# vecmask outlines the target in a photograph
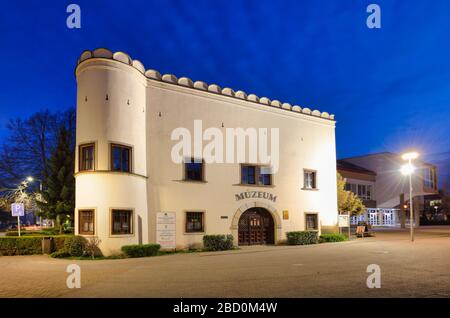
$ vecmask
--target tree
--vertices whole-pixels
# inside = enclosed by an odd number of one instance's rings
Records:
[[[62,231],[62,225],[65,221],[73,219],[75,196],[75,180],[73,176],[74,162],[74,148],[72,145],[72,134],[65,126],[61,126],[58,135],[58,142],[49,160],[48,171],[44,177],[43,184],[42,199],[38,203],[41,211],[40,214],[46,218],[54,219],[60,228],[60,234]]]
[[[0,188],[13,188],[28,176],[32,176],[36,179],[43,180],[48,173],[50,155],[56,147],[59,126],[64,125],[70,131],[72,137],[71,144],[74,148],[75,138],[74,139],[75,124],[75,109],[71,108],[67,111],[53,113],[48,110],[44,110],[34,113],[27,119],[11,119],[7,125],[9,131],[9,135],[0,147]],[[29,185],[34,188],[37,185]]]
[[[344,178],[337,172],[337,185],[338,207],[339,213],[342,214],[359,215],[364,211],[365,207],[361,199],[356,196],[353,192],[345,190],[345,186],[346,182]]]

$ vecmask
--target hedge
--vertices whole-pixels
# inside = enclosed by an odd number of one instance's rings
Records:
[[[322,234],[319,239],[320,242],[338,242],[345,241],[347,240],[347,236],[343,234],[335,233],[331,233],[333,234]]]
[[[21,230],[21,236],[48,236],[57,235],[59,234],[59,230],[54,228],[45,228],[47,229],[37,230],[38,231],[30,230]],[[11,230],[13,231],[8,231],[6,232],[6,236],[18,236],[18,231],[16,230]]]
[[[233,248],[233,236],[231,235],[204,235],[203,237],[203,241],[204,249],[208,251],[218,251],[229,250]]]
[[[126,245],[121,247],[121,249],[127,257],[135,258],[136,257],[142,257],[153,256],[157,255],[160,249],[160,245],[158,244],[144,244],[140,245],[136,244],[134,245]]]
[[[84,237],[80,236],[71,236],[67,238],[66,238],[64,242],[64,250],[71,256],[80,257],[84,255],[85,254],[86,246],[86,240]]]
[[[286,235],[287,239],[287,243],[290,245],[302,245],[317,244],[318,242],[318,232],[312,231],[294,231],[292,232],[287,232]]]
[[[0,237],[0,256],[28,255],[37,254],[42,254],[42,237]]]

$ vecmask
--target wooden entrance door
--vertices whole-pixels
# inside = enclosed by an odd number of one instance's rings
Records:
[[[266,210],[262,208],[253,208],[244,212],[241,216],[239,221],[238,232],[238,239],[239,245],[253,245],[274,244],[274,224],[273,219],[270,213]]]

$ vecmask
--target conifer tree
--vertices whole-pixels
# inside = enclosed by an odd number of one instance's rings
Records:
[[[71,132],[61,125],[58,134],[58,140],[57,145],[50,158],[48,172],[43,181],[43,187],[41,199],[38,204],[40,208],[42,216],[49,219],[56,220],[56,223],[62,233],[62,224],[68,220],[73,220],[75,196],[75,181],[73,176],[74,164],[74,150],[72,146]]]

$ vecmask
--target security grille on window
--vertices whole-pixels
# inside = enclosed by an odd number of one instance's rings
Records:
[[[309,213],[305,215],[305,224],[306,230],[318,230],[318,215],[313,213]]]
[[[241,184],[260,185],[272,185],[272,177],[271,172],[269,167],[260,166],[254,165],[241,165]]]
[[[132,234],[132,220],[133,212],[130,210],[121,210],[115,209],[111,212],[112,218],[112,234],[115,235]]]
[[[204,181],[204,177],[203,168],[204,170],[203,161],[201,160],[187,159],[185,163],[185,180],[190,181]]]
[[[186,212],[186,233],[204,232],[204,219],[203,221],[204,213],[202,212]]]
[[[131,148],[129,147],[120,145],[112,144],[111,147],[111,171],[131,172]]]
[[[79,170],[81,171],[94,170],[94,158],[95,148],[94,144],[88,144],[86,145],[81,145],[79,148]]]
[[[316,181],[316,177],[317,173],[315,171],[305,170],[304,173],[304,188],[307,189],[316,189],[317,185]]]
[[[92,210],[80,210],[79,213],[79,234],[86,235],[94,235],[94,211]]]

